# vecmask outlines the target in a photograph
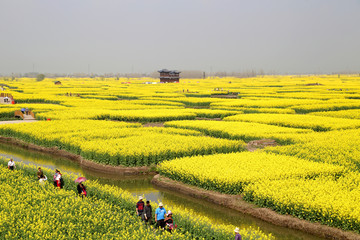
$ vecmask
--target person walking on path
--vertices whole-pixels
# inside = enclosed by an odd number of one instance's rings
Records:
[[[56,169],[55,172],[53,180],[54,180],[54,186],[58,188],[59,189],[63,188],[62,179],[62,175],[58,169]]]
[[[174,222],[172,216],[172,212],[169,210],[167,214],[167,217],[165,218],[166,230],[170,232],[171,234],[171,232],[174,228],[175,224],[174,226]]]
[[[156,223],[155,228],[157,228],[161,227],[161,229],[164,229],[165,225],[165,221],[163,220],[165,220],[166,210],[163,206],[162,202],[160,202],[158,207],[155,212],[155,219]]]
[[[139,196],[139,200],[136,205],[136,212],[137,216],[139,216],[143,218],[144,209],[145,203],[143,201],[143,197],[141,196]]]
[[[146,201],[146,204],[144,210],[144,219],[145,223],[147,223],[151,225],[152,223],[152,206],[150,205],[150,201]]]
[[[8,163],[8,169],[13,170],[16,168],[15,162],[14,162],[12,158],[11,157]]]
[[[236,227],[234,231],[235,233],[235,240],[242,240],[242,238],[240,234],[239,233],[239,228]]]
[[[82,182],[81,182],[77,185],[77,189],[78,193],[81,197],[86,197],[87,195],[85,184],[84,186]]]

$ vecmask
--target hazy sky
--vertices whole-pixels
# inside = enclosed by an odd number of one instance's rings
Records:
[[[151,72],[163,68],[183,70],[224,71],[240,71],[252,69],[270,71],[281,73],[294,72],[298,73],[348,71],[360,71],[360,0],[250,0],[246,1],[238,0],[0,0],[0,74],[32,72],[34,63],[37,72],[63,73],[88,72],[88,64],[91,72],[99,73]]]

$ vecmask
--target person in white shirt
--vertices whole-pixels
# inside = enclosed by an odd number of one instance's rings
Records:
[[[39,179],[39,183],[42,185],[43,185],[46,183],[44,182],[48,180],[46,176],[47,175],[43,175],[43,177]]]
[[[15,163],[12,158],[11,158],[9,162],[8,163],[8,169],[13,170],[16,168]]]

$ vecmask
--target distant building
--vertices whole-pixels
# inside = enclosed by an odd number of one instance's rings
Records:
[[[163,69],[158,71],[160,74],[160,83],[179,83],[180,76],[179,75],[181,72],[173,70],[174,71],[166,70],[168,69]]]
[[[59,81],[54,82],[55,85],[59,85],[63,84]]]

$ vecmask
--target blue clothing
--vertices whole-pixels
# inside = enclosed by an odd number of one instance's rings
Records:
[[[235,238],[235,240],[242,240],[242,238],[240,234],[238,233],[236,233]]]
[[[156,216],[157,214],[157,220],[156,218],[157,222],[159,220],[165,219],[166,210],[163,206],[163,208],[158,207],[155,212]]]

